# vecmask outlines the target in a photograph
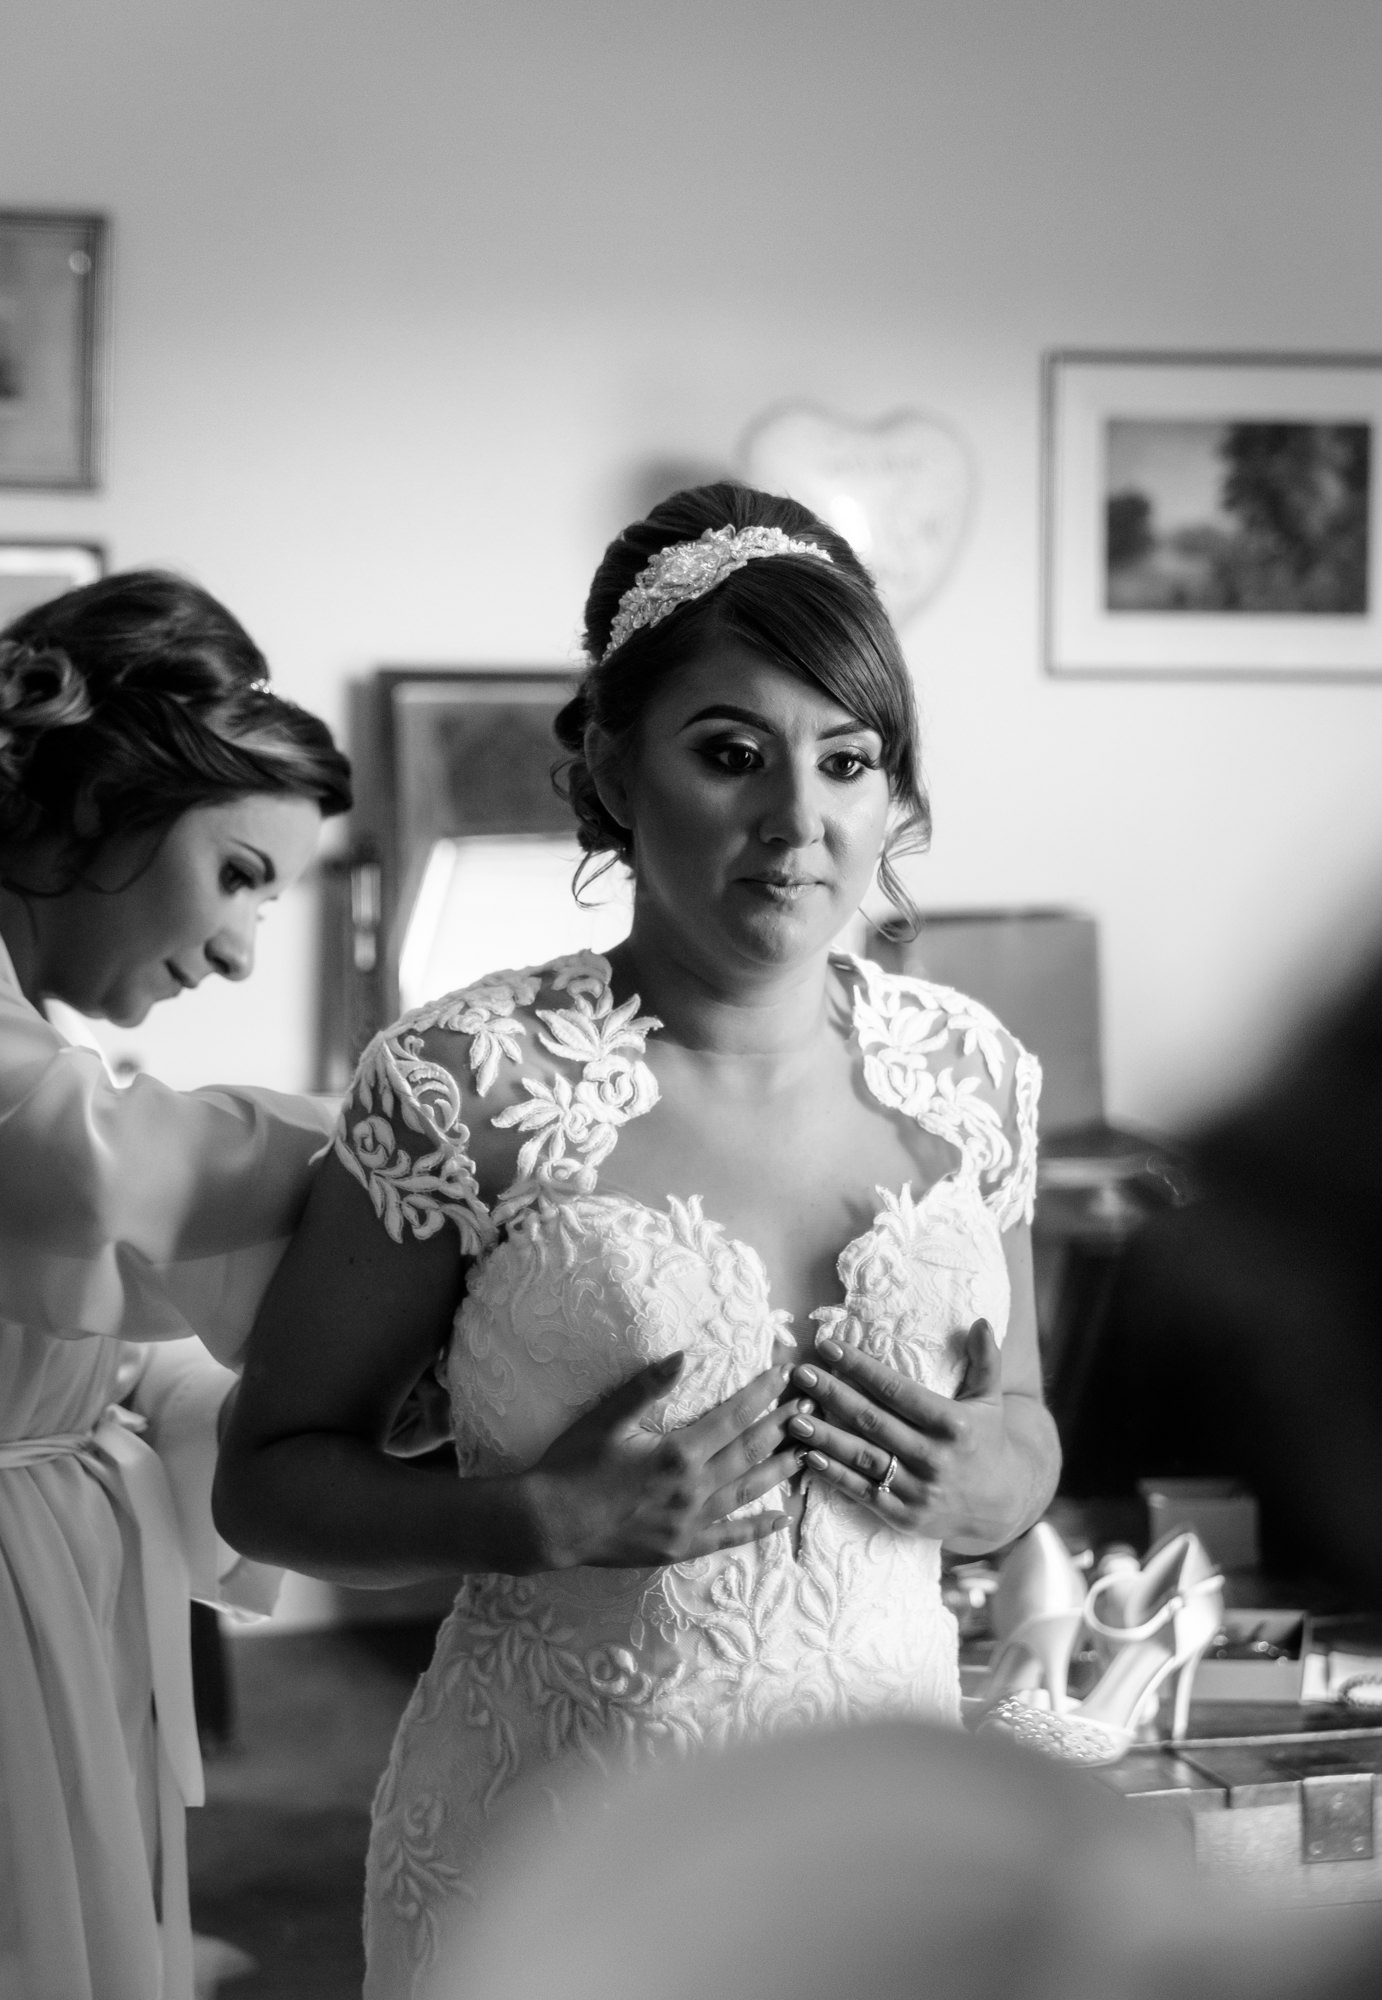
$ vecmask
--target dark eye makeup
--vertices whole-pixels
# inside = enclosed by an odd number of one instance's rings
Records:
[[[709,737],[696,746],[697,754],[714,769],[732,776],[743,776],[762,767],[765,762],[764,752],[757,743],[738,737]],[[819,761],[820,770],[835,782],[853,783],[866,773],[880,768],[881,758],[862,746],[853,744],[833,746],[824,752]]]

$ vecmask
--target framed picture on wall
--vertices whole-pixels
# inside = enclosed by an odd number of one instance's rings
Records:
[[[68,590],[95,581],[105,572],[105,552],[101,545],[91,542],[28,540],[0,540],[0,630],[28,609]]]
[[[106,226],[101,216],[31,211],[0,211],[0,487],[91,489],[98,483],[101,313]]]
[[[383,668],[353,691],[351,741],[358,790],[353,854],[329,876],[320,1074],[323,1089],[344,1088],[364,1042],[397,1014],[460,987],[497,967],[527,965],[554,952],[607,949],[626,935],[632,913],[627,874],[615,867],[591,882],[577,901],[572,885],[581,857],[571,808],[552,783],[559,752],[552,722],[573,691],[574,675],[546,668]]]
[[[1044,363],[1044,644],[1047,669],[1057,675],[1311,678],[1382,677],[1382,495],[1382,356],[1103,352],[1049,353]]]

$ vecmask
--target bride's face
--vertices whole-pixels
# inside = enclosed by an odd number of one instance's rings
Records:
[[[698,957],[749,967],[789,966],[823,950],[854,913],[870,882],[884,837],[890,801],[881,737],[814,683],[764,660],[735,640],[720,643],[662,688],[643,716],[636,747],[619,774],[601,782],[606,804],[634,834],[635,924],[678,939]]]

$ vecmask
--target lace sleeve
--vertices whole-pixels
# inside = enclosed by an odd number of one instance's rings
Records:
[[[955,990],[909,976],[887,974],[861,960],[866,992],[855,1002],[856,1027],[864,1053],[864,1075],[876,1097],[907,1112],[958,1147],[977,1179],[985,1202],[1002,1230],[1031,1219],[1035,1197],[1037,1104],[1041,1078],[1039,1063],[982,1004]]]
[[[375,1213],[394,1242],[427,1239],[449,1222],[456,1228],[463,1256],[476,1256],[493,1236],[492,1224],[479,1192],[459,1081],[451,1068],[429,1055],[425,1022],[411,1016],[375,1037],[360,1060],[350,1097],[342,1113],[334,1144],[335,1155],[369,1195]]]
[[[1037,1107],[1041,1082],[1040,1062],[981,1003],[952,989],[931,985],[925,990],[947,1017],[949,1074],[939,1079],[939,1095],[949,1098],[960,1141],[976,1164],[984,1202],[1002,1230],[1031,1221],[1034,1209],[1037,1150]]]
[[[1008,1151],[1007,1163],[997,1171],[981,1177],[986,1202],[1003,1231],[1019,1223],[1031,1223],[1034,1211],[1037,1157],[1037,1111],[1042,1073],[1038,1059],[1004,1030],[1000,1031],[1009,1053],[1000,1090],[1000,1110]]]

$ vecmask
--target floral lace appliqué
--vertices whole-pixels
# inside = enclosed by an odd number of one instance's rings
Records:
[[[392,1036],[379,1035],[366,1051],[358,1068],[355,1091],[335,1141],[335,1155],[368,1192],[375,1211],[394,1243],[401,1243],[406,1228],[418,1241],[432,1236],[448,1219],[456,1225],[464,1255],[476,1256],[493,1237],[493,1226],[483,1204],[468,1153],[469,1132],[462,1120],[459,1087],[449,1071],[424,1059],[420,1033],[408,1026]],[[429,1143],[417,1155],[398,1141],[396,1123]]]
[[[985,1200],[1004,1228],[1031,1218],[1035,1191],[1037,1101],[1041,1070],[1034,1056],[1014,1043],[988,1008],[953,989],[919,980],[886,975],[866,961],[853,961],[861,983],[855,998],[854,1023],[862,1053],[865,1082],[879,1101],[900,1110],[958,1148],[966,1169],[985,1183]],[[1015,1120],[1016,1147],[1005,1124],[1005,1091]],[[956,1059],[979,1064],[961,1074]]]
[[[359,1066],[354,1094],[334,1150],[366,1192],[395,1243],[407,1232],[421,1241],[449,1220],[457,1227],[463,1255],[476,1257],[523,1209],[594,1189],[596,1169],[612,1148],[620,1126],[658,1101],[655,1081],[641,1059],[654,1017],[637,1018],[637,999],[614,1006],[607,960],[582,952],[543,969],[501,972],[415,1011],[371,1043]],[[520,1078],[528,1100],[499,1112],[492,1122],[531,1134],[519,1151],[517,1176],[491,1214],[480,1199],[457,1078],[424,1054],[424,1036],[433,1029],[468,1039],[467,1060],[478,1096],[489,1094],[503,1062],[519,1065],[528,1031],[523,1009],[535,1009],[538,1043],[552,1056],[580,1066],[580,1077]],[[533,1008],[544,982],[571,1002],[566,1008]],[[419,1154],[400,1142],[394,1122],[431,1143]]]
[[[615,1007],[605,965],[603,978],[593,986],[591,973],[605,962],[597,960],[573,978],[568,968],[564,984],[573,1004],[563,1010],[537,1009],[540,1044],[551,1054],[581,1067],[575,1083],[559,1072],[550,1078],[521,1078],[528,1099],[496,1114],[494,1125],[529,1133],[519,1151],[516,1177],[495,1208],[494,1221],[500,1228],[526,1208],[595,1190],[597,1169],[613,1148],[623,1124],[651,1110],[658,1100],[657,1082],[642,1060],[648,1033],[661,1024],[652,1016],[639,1017],[637,996]]]

